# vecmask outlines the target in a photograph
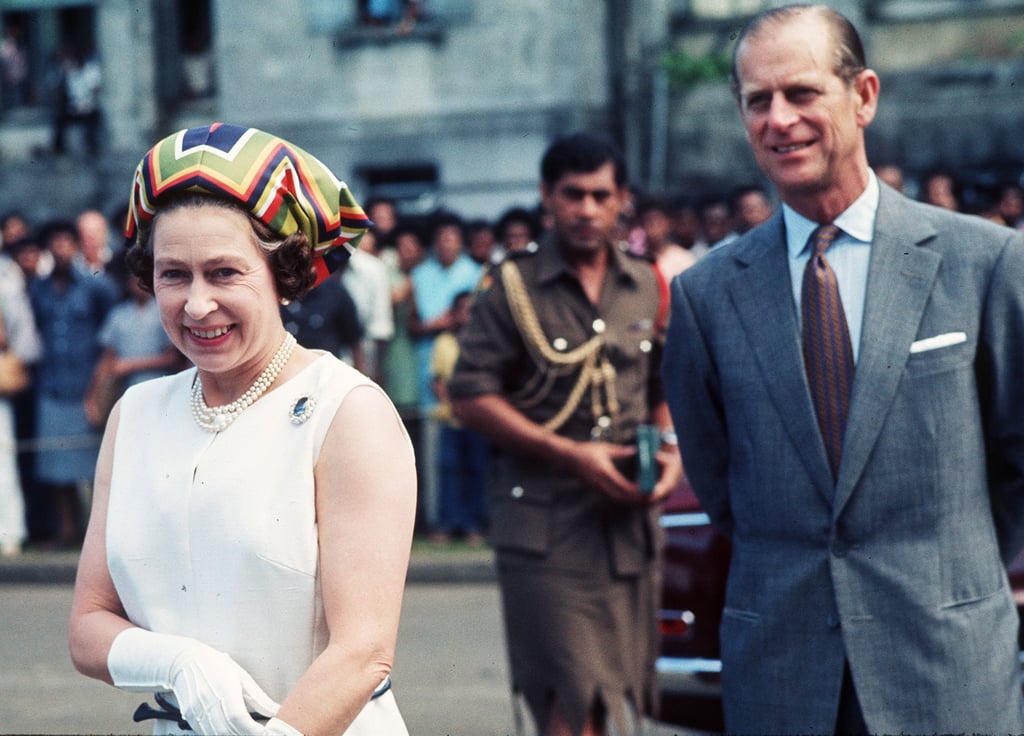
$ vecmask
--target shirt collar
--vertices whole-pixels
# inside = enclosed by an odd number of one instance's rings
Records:
[[[566,260],[562,250],[555,235],[550,232],[540,243],[536,256],[541,259],[537,274],[538,281],[543,282],[556,280],[564,274],[576,279],[576,273]],[[618,279],[635,280],[626,265],[627,256],[617,245],[609,245],[608,270]]]
[[[879,185],[873,170],[869,169],[869,180],[866,189],[850,206],[834,220],[834,224],[842,231],[839,238],[847,238],[863,244],[870,244],[873,239],[874,226],[879,200]],[[811,233],[822,223],[817,223],[801,215],[784,203],[783,212],[789,257],[796,258],[806,250]]]

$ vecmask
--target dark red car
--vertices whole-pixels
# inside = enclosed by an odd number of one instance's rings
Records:
[[[721,731],[724,727],[720,696],[719,627],[725,594],[725,586],[731,551],[729,541],[715,530],[688,485],[683,485],[666,503],[662,517],[666,540],[664,555],[661,608],[659,612],[660,646],[657,668],[660,708],[659,719],[669,723],[702,730]],[[1010,566],[1009,576],[1018,610],[1024,620],[1024,552]],[[1024,626],[1018,641],[1024,650]]]

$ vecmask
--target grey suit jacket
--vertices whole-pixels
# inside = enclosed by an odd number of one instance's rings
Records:
[[[781,213],[739,240],[714,251],[674,280],[663,376],[687,474],[705,509],[734,544],[721,632],[724,700],[728,731],[751,733],[832,733],[844,663],[848,662],[869,728],[875,732],[1024,732],[1017,658],[1018,620],[1003,564],[1020,549],[1024,527],[1024,237],[1008,228],[915,203],[883,185],[872,247],[860,349],[838,481],[833,483],[805,377],[796,313],[790,285]]]

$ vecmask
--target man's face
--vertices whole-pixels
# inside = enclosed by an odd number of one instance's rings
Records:
[[[898,166],[892,165],[883,165],[875,169],[878,179],[884,182],[898,191],[903,191],[904,185],[904,180],[902,171]]]
[[[828,192],[851,202],[864,190],[866,171],[863,130],[873,118],[877,104],[878,80],[874,72],[865,69],[849,85],[835,73],[836,53],[833,33],[825,21],[813,13],[803,13],[795,19],[766,25],[744,40],[737,56],[740,114],[756,160],[787,202],[824,197]]]
[[[470,256],[479,263],[485,263],[489,262],[495,246],[494,232],[487,228],[482,228],[473,232],[470,238],[469,249]]]
[[[767,220],[772,214],[771,206],[764,196],[759,192],[748,192],[739,198],[736,210],[739,229],[744,232]]]
[[[65,271],[69,270],[79,249],[79,244],[71,233],[59,232],[52,235],[49,242],[48,247],[53,258],[55,270],[61,271]]]
[[[652,242],[658,244],[662,244],[668,240],[671,228],[671,221],[666,212],[658,209],[651,209],[644,212],[640,217],[640,224],[647,239]]]
[[[100,213],[88,212],[81,215],[78,219],[77,224],[82,252],[90,263],[98,262],[102,257],[103,250],[107,245],[109,237],[109,228],[105,219]]]
[[[1024,213],[1024,191],[1016,187],[1007,187],[1002,192],[999,203],[999,210],[1007,224],[1012,225],[1018,221]]]
[[[935,175],[928,179],[925,186],[925,201],[937,206],[953,210],[958,209],[958,204],[955,192],[955,188],[953,180],[949,176],[943,175]]]
[[[376,255],[377,251],[377,243],[376,236],[373,230],[371,229],[364,232],[358,243],[357,247],[361,250],[368,253]]]
[[[395,227],[397,223],[397,214],[394,207],[390,202],[382,201],[377,201],[367,214],[373,222],[376,229],[380,232],[386,234],[391,232]]]
[[[699,219],[696,212],[692,207],[686,206],[680,208],[674,213],[672,225],[672,229],[675,241],[687,248],[695,242],[699,228]]]
[[[562,246],[571,252],[582,255],[593,254],[611,242],[617,227],[618,219],[627,201],[627,190],[616,185],[613,162],[609,162],[591,173],[568,172],[550,186],[542,182],[541,191],[544,205],[552,217],[553,225]]]
[[[703,208],[701,222],[708,244],[713,245],[726,237],[732,230],[732,220],[728,206],[724,203],[711,203]]]
[[[511,221],[505,226],[504,243],[505,248],[510,251],[521,251],[527,248],[532,239],[532,232],[529,224],[524,222],[516,221]]]
[[[27,223],[19,216],[13,215],[4,223],[2,232],[0,232],[0,238],[4,244],[10,244],[27,236],[30,231]]]
[[[38,273],[41,256],[41,248],[37,245],[33,243],[31,244],[23,244],[15,256],[15,260],[26,275],[35,275]]]
[[[423,260],[423,247],[418,237],[408,232],[398,236],[396,240],[396,246],[399,268],[404,273],[408,273]]]
[[[434,243],[435,257],[445,267],[451,266],[462,252],[463,246],[462,230],[456,225],[442,225],[435,234]]]

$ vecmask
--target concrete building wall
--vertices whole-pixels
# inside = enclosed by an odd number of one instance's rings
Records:
[[[154,22],[148,3],[140,3],[136,0],[106,0],[97,7],[97,46],[101,51],[105,82],[103,97],[105,136],[108,148],[113,150],[136,151],[144,150],[149,132],[156,126],[157,108],[154,93],[156,56],[154,52]]]
[[[176,5],[168,0],[96,0],[96,41],[104,72],[105,154],[100,161],[47,161],[50,120],[44,109],[18,123],[0,124],[0,152],[8,177],[0,173],[0,196],[5,196],[3,180],[33,181],[48,192],[44,201],[16,191],[5,194],[10,206],[74,211],[85,205],[114,208],[127,190],[134,165],[153,140],[178,128],[221,120],[263,127],[291,139],[322,158],[365,199],[369,185],[360,171],[427,163],[437,168],[438,186],[420,207],[444,206],[469,216],[495,217],[510,204],[536,204],[539,157],[553,135],[581,127],[602,127],[608,104],[605,3],[592,0],[519,0],[515,3],[453,0],[432,5],[454,11],[440,14],[433,23],[437,33],[375,39],[364,34],[318,28],[307,0],[215,0],[211,5],[216,97],[168,109],[160,93],[160,78],[174,61],[163,52],[178,30],[165,22]]]
[[[438,181],[409,206],[423,210],[443,206],[471,217],[495,217],[508,206],[536,204],[539,158],[553,135],[584,127],[621,133],[638,186],[648,185],[654,172],[667,188],[692,192],[760,180],[726,84],[711,84],[668,95],[660,113],[655,76],[659,52],[673,43],[697,54],[728,47],[736,21],[700,26],[674,22],[682,0],[523,0],[433,0],[426,5],[440,12],[428,31],[403,38],[366,34],[355,26],[352,11],[340,31],[316,17],[315,8],[355,9],[355,0],[341,6],[322,0],[212,0],[214,97],[173,107],[158,93],[169,62],[164,49],[177,32],[164,21],[177,5],[173,0],[96,0],[96,36],[104,71],[105,154],[98,160],[51,160],[38,153],[49,143],[48,112],[0,119],[0,208],[73,212],[87,205],[111,211],[123,205],[134,164],[156,137],[186,126],[221,120],[259,126],[286,136],[325,160],[363,200],[372,192],[372,172],[409,166],[434,167]],[[868,139],[873,153],[919,172],[941,163],[953,167],[1024,166],[1024,104],[1024,48],[1019,13],[881,22],[864,16],[860,0],[838,0],[833,4],[855,17],[863,31],[871,63],[882,75],[882,102]]]
[[[532,204],[536,201],[538,161],[551,135],[591,123],[607,104],[602,3],[574,0],[552,4],[543,0],[521,0],[516,3],[471,2],[469,11],[437,20],[441,36],[375,42],[353,36],[309,33],[302,0],[252,0],[244,3],[225,0],[216,4],[217,110],[225,119],[240,120],[287,135],[319,155],[359,192],[359,170],[428,162],[437,166],[440,185],[435,203],[472,216],[495,217],[510,203]]]

